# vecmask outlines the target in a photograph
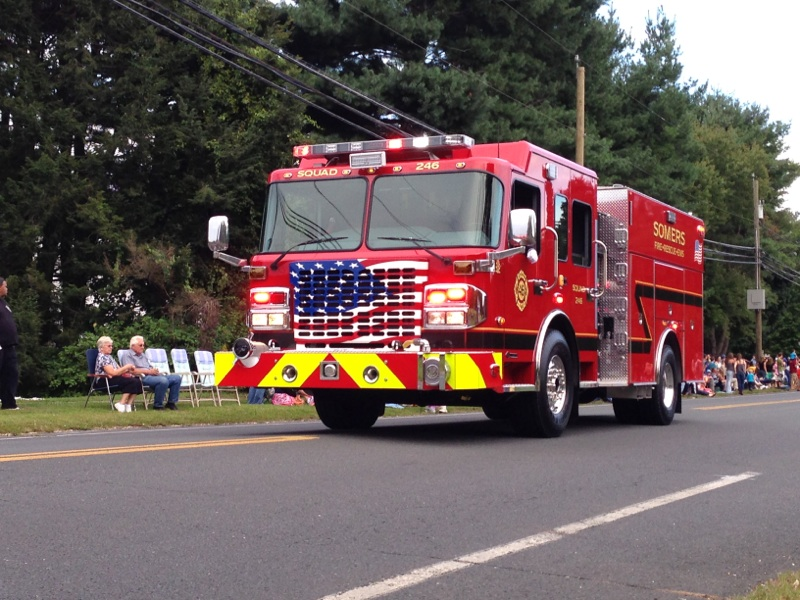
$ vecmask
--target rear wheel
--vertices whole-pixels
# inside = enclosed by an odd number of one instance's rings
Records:
[[[520,393],[515,402],[514,419],[514,426],[518,433],[525,436],[534,436],[551,438],[560,436],[568,424],[575,399],[576,384],[574,380],[574,370],[570,350],[566,340],[561,332],[553,331],[547,337],[544,343],[538,377],[540,390],[534,393]]]
[[[384,412],[385,406],[383,402],[372,395],[346,390],[314,390],[314,397],[317,414],[324,425],[333,430],[361,430],[370,428]]]
[[[670,346],[665,346],[662,354],[658,381],[651,398],[643,401],[643,415],[648,422],[657,425],[669,425],[673,420],[680,397],[680,387],[681,375],[676,356]]]

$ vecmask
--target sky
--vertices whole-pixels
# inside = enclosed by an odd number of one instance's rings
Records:
[[[707,0],[608,0],[616,12],[616,17],[622,28],[638,41],[643,39],[647,15],[655,19],[659,7],[663,7],[666,17],[675,24],[675,37],[681,52],[679,59],[683,67],[683,80],[694,79],[701,83],[708,82],[710,88],[749,104],[755,104],[769,111],[770,120],[792,124],[792,129],[784,141],[788,149],[782,157],[800,163],[800,84],[796,83],[797,61],[800,57],[800,2],[789,0],[761,0],[753,4]],[[784,207],[800,213],[800,180],[784,196]]]

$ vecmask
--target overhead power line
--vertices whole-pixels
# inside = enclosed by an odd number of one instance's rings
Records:
[[[756,248],[752,246],[744,246],[729,244],[708,239],[705,240],[704,257],[706,261],[730,264],[751,265],[755,266],[758,262],[763,269],[776,277],[795,285],[800,286],[800,271],[791,268],[761,249],[759,254],[760,260],[756,260]]]
[[[279,91],[340,121],[371,136],[376,135],[374,132],[310,101],[302,96],[275,83],[253,71],[242,66],[230,59],[206,47],[162,23],[153,19],[118,0],[111,0],[113,3],[182,41],[186,42],[204,53],[214,57],[234,68],[254,78],[268,86]],[[147,10],[153,10],[134,0],[126,0],[131,3]],[[211,44],[218,48],[215,44]]]
[[[291,63],[333,85],[354,96],[366,101],[383,110],[396,115],[426,131],[442,135],[444,132],[418,119],[345,84],[328,75],[282,49],[271,44],[259,37],[243,29],[234,23],[222,18],[190,0],[178,0],[181,4],[221,25],[230,31],[236,33],[253,43],[273,53]]]
[[[365,119],[381,130],[387,130],[396,135],[407,135],[406,133],[387,123],[360,111],[336,98],[318,90],[289,75],[272,65],[245,52],[233,44],[207,31],[165,7],[156,0],[149,0],[151,4],[159,8],[161,12],[151,8],[145,7],[166,19],[182,30],[194,36],[219,49],[223,49],[234,56],[270,72],[279,78],[305,92],[323,97],[343,109],[353,113]],[[128,0],[138,4],[137,0]]]
[[[287,74],[278,68],[259,59],[171,11],[156,0],[145,0],[148,4],[135,0],[110,0],[115,4],[151,24],[157,28],[238,70],[255,78],[259,81],[353,128],[375,137],[395,136],[410,137],[411,133],[365,112]],[[360,98],[388,113],[405,120],[425,132],[442,133],[441,131],[397,109],[358,91],[334,79],[288,53],[188,0],[178,0],[185,6],[230,31],[275,54],[284,60],[310,72],[350,94]],[[324,98],[344,111],[349,112],[370,123],[373,129],[368,129],[262,76],[236,62],[229,57],[245,61],[251,65],[264,69],[303,92]],[[159,20],[152,18],[128,4],[158,16]]]

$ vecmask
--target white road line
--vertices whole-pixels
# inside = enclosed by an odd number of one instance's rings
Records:
[[[444,575],[543,545],[586,530],[610,523],[631,516],[756,477],[760,473],[746,472],[738,475],[726,476],[714,481],[624,507],[620,509],[569,524],[544,532],[508,543],[440,562],[358,588],[325,596],[319,600],[367,600],[381,597]]]

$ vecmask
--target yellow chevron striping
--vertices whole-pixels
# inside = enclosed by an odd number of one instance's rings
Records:
[[[236,358],[233,352],[215,352],[215,384],[219,386],[222,380],[232,369],[236,361]]]
[[[320,364],[329,353],[327,352],[309,353],[286,354],[282,356],[262,381],[261,387],[279,387],[287,385],[282,376],[282,372],[285,366],[292,365],[297,371],[297,377],[292,385],[302,386],[305,382],[318,368]]]
[[[401,380],[396,376],[377,354],[333,354],[333,358],[339,362],[343,371],[347,373],[360,388],[367,389],[373,388],[378,389],[406,389]],[[379,370],[380,376],[378,381],[374,384],[370,384],[365,381],[363,374],[365,369],[370,366],[374,366]]]
[[[446,361],[451,365],[452,373],[449,382],[448,382],[453,389],[476,389],[485,387],[485,382],[480,369],[471,356],[462,354],[451,355],[446,357]]]
[[[318,370],[322,361],[329,356],[340,364],[341,369],[362,389],[406,389],[403,381],[377,353],[355,353],[303,352],[282,355],[259,383],[259,387],[283,387],[287,385],[282,376],[283,369],[288,365],[292,365],[297,371],[297,379],[290,385],[300,387]],[[487,382],[488,373],[483,373],[481,365],[485,365],[485,359],[479,364],[470,354],[445,354],[445,359],[451,373],[447,384],[453,389],[480,389],[492,386],[492,382]],[[216,380],[218,384],[234,367],[236,359],[232,352],[217,352],[216,357]],[[363,371],[370,366],[376,367],[380,374],[379,381],[371,385],[364,380]],[[492,361],[500,367],[498,381],[502,381],[503,352],[492,352]],[[439,353],[425,353],[423,359],[438,359]],[[411,375],[416,380],[416,374],[404,374],[407,381]],[[399,363],[393,366],[399,368]]]

